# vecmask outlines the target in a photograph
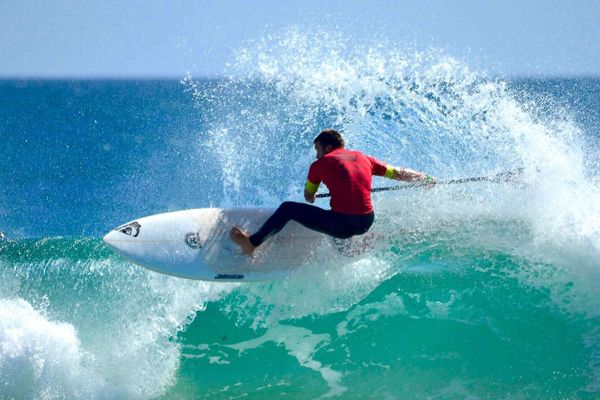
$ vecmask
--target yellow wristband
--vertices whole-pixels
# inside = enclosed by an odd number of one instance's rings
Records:
[[[311,180],[307,180],[305,185],[305,189],[310,193],[313,194],[317,193],[319,186],[319,184],[315,184],[311,182],[309,181]]]
[[[395,173],[395,167],[387,165],[386,172],[385,171],[384,177],[392,179]]]

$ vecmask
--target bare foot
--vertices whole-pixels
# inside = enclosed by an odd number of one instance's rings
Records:
[[[230,232],[230,236],[233,241],[240,246],[243,253],[248,255],[252,254],[256,247],[252,245],[249,239],[250,235],[244,232],[237,227],[233,227]]]

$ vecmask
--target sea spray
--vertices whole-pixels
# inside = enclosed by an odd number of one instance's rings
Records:
[[[499,274],[494,291],[518,292],[531,307],[539,300],[547,307],[596,319],[599,243],[600,192],[584,169],[591,152],[573,118],[536,111],[535,101],[525,104],[507,82],[486,77],[449,56],[436,51],[410,51],[388,44],[352,47],[346,39],[330,34],[315,35],[296,31],[254,42],[241,49],[230,79],[222,83],[227,89],[263,84],[263,94],[239,89],[234,100],[244,109],[214,114],[210,123],[209,138],[200,138],[201,145],[218,152],[222,165],[228,169],[222,186],[226,204],[250,203],[273,206],[283,199],[301,199],[301,188],[307,168],[314,156],[310,143],[320,129],[331,126],[342,131],[350,147],[361,149],[393,164],[424,170],[444,179],[486,175],[523,169],[524,173],[514,182],[473,184],[374,195],[377,222],[390,246],[361,262],[363,274],[352,275],[353,265],[334,266],[316,257],[310,279],[241,288],[220,303],[241,324],[266,329],[284,322],[312,317],[327,320],[337,312],[351,312],[384,288],[400,281],[405,274],[438,272],[452,276],[472,275],[491,281]],[[483,311],[460,312],[471,308],[469,292],[478,292],[476,288],[450,291],[439,300],[418,301],[432,320],[457,319],[462,323],[482,325],[501,338],[521,333],[506,333],[491,316],[478,315]],[[456,381],[439,393],[469,393],[466,382]],[[215,146],[225,138],[234,138],[224,152]],[[256,184],[264,181],[263,173],[281,186]],[[203,105],[205,93],[196,91],[196,102]],[[598,347],[586,332],[586,347]],[[550,298],[542,300],[537,292],[548,290]],[[584,333],[591,325],[578,319]],[[417,287],[408,299],[421,297]],[[519,394],[518,385],[508,391]],[[526,285],[521,291],[513,285]],[[381,265],[373,270],[366,265]],[[301,120],[299,126],[288,122]]]

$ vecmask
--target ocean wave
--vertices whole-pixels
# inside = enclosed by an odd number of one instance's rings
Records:
[[[172,339],[208,301],[219,297],[229,287],[194,283],[153,273],[125,262],[105,247],[99,239],[85,238],[46,238],[9,241],[1,243],[0,272],[2,276],[0,310],[3,315],[0,331],[3,352],[0,356],[1,397],[11,396],[19,398],[150,398],[161,394],[173,384],[179,365],[180,345]]]

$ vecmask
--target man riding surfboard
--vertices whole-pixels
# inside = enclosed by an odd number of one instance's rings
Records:
[[[267,239],[280,231],[291,219],[308,228],[337,238],[344,239],[366,233],[374,222],[374,211],[371,199],[371,183],[373,175],[386,177],[391,179],[410,182],[419,181],[435,184],[435,178],[409,169],[390,166],[360,152],[346,149],[344,140],[338,132],[332,129],[325,129],[313,140],[317,160],[310,165],[304,192],[305,201],[314,203],[316,193],[322,181],[331,192],[330,210],[307,204],[288,201],[284,202],[256,233],[250,234],[236,227],[232,228],[230,234],[233,241],[239,245],[243,253],[250,254]]]

